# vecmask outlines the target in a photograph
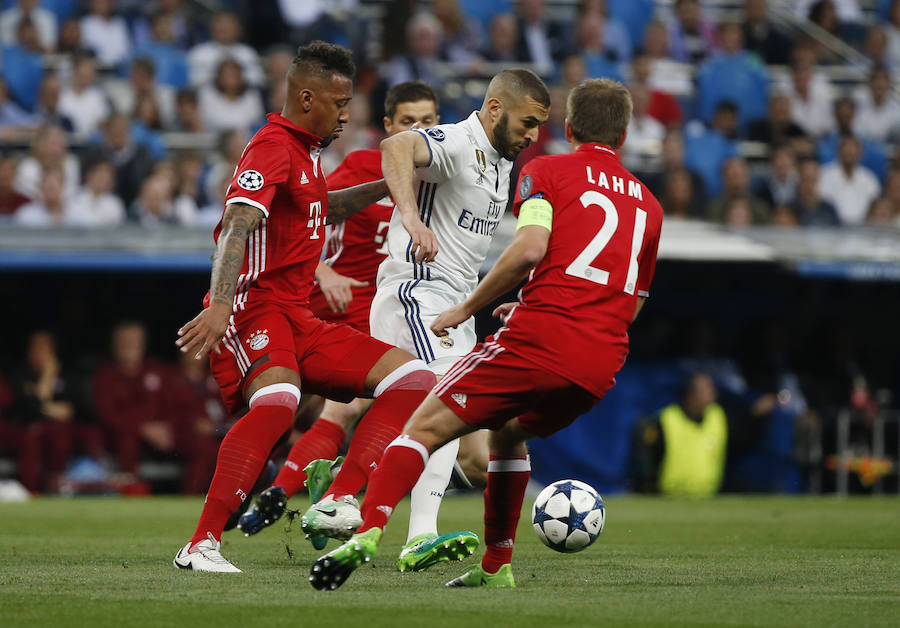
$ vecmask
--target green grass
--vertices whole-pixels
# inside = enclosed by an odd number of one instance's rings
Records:
[[[466,564],[439,565],[422,574],[399,574],[392,565],[405,535],[407,506],[399,507],[373,567],[363,567],[337,592],[315,592],[307,582],[308,567],[317,555],[297,531],[287,535],[280,524],[249,540],[234,532],[226,534],[222,552],[246,574],[218,575],[175,571],[170,561],[193,528],[202,501],[198,498],[102,499],[39,499],[23,504],[0,504],[0,626],[313,626],[317,628],[352,626],[479,626],[651,626],[900,626],[900,498],[862,499],[733,497],[701,502],[615,496],[607,500],[607,529],[593,547],[576,555],[557,554],[539,543],[524,515],[514,558],[515,590],[446,590],[442,583],[463,572]],[[481,533],[481,498],[466,496],[447,499],[442,514],[442,532],[466,527]],[[286,541],[295,549],[292,561],[285,552]],[[297,498],[290,506],[305,507],[305,498]]]

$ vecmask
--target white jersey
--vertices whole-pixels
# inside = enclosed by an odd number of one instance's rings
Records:
[[[379,267],[377,286],[410,280],[445,282],[452,289],[466,295],[471,294],[478,282],[478,274],[508,201],[509,182],[512,162],[502,158],[490,143],[475,111],[467,119],[455,124],[442,125],[422,130],[416,129],[426,140],[431,154],[429,165],[416,169],[415,186],[421,220],[436,234],[439,252],[432,263],[416,264],[410,253],[412,240],[402,224],[401,215],[395,208],[388,233],[388,256]]]

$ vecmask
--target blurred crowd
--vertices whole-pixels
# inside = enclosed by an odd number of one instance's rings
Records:
[[[783,227],[851,225],[900,226],[900,166],[894,165],[894,142],[900,130],[900,105],[895,96],[894,73],[900,70],[900,0],[865,2],[864,12],[858,0],[810,0],[788,3],[806,30],[786,27],[766,1],[646,0],[431,0],[277,0],[194,2],[187,0],[0,0],[0,220],[27,227],[70,226],[99,228],[131,223],[151,228],[157,224],[209,227],[218,220],[225,188],[246,141],[284,101],[283,78],[296,46],[317,37],[350,46],[360,67],[350,129],[326,153],[326,170],[334,168],[349,150],[377,146],[384,93],[393,83],[423,79],[441,92],[443,122],[456,121],[478,106],[482,83],[503,65],[529,64],[552,85],[553,109],[539,140],[520,160],[566,150],[563,127],[567,91],[585,77],[613,77],[628,84],[636,107],[622,156],[658,197],[668,215],[738,226],[772,224]],[[852,64],[834,52],[851,45]]]

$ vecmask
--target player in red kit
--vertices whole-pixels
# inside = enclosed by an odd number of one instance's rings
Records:
[[[491,429],[488,482],[485,494],[485,554],[480,565],[447,584],[456,587],[515,587],[510,565],[516,529],[531,468],[525,441],[535,436],[546,437],[563,428],[593,407],[615,383],[615,378],[629,351],[627,330],[648,295],[654,271],[663,212],[649,191],[621,165],[616,150],[624,142],[632,108],[630,93],[618,82],[602,79],[585,81],[571,91],[567,103],[566,136],[574,150],[571,154],[535,158],[522,170],[515,203],[518,226],[513,242],[468,299],[441,314],[430,327],[439,337],[527,277],[518,303],[502,305],[493,312],[504,320],[505,326],[461,360],[447,374],[411,417],[402,435],[390,444],[372,477],[362,509],[363,524],[348,542],[317,560],[310,571],[310,583],[319,590],[339,587],[355,568],[376,554],[382,531],[398,501],[412,489],[433,451],[451,439],[483,427]]]
[[[360,489],[390,441],[436,380],[426,365],[406,352],[376,340],[345,325],[334,325],[316,319],[307,306],[325,235],[325,223],[343,220],[387,194],[383,180],[330,193],[319,160],[320,152],[347,124],[354,68],[349,50],[320,41],[299,48],[286,77],[286,99],[282,113],[268,115],[268,123],[254,135],[241,157],[228,190],[222,220],[215,230],[216,248],[206,309],[180,329],[177,346],[201,359],[211,352],[211,369],[231,413],[246,405],[250,409],[229,431],[219,449],[216,468],[196,530],[172,562],[177,568],[216,572],[240,572],[219,553],[221,533],[230,515],[245,500],[276,441],[292,424],[302,390],[345,401],[361,396],[377,398],[354,438],[356,468],[345,469]]]
[[[333,225],[325,244],[325,260],[319,263],[316,273],[317,284],[313,287],[309,307],[317,318],[334,323],[344,323],[369,336],[369,311],[376,288],[377,268],[387,255],[387,231],[395,205],[389,196],[385,196],[351,218]],[[320,417],[294,444],[282,469],[270,487],[260,493],[255,502],[239,519],[237,527],[247,535],[255,534],[280,519],[287,506],[287,500],[300,490],[307,478],[306,469],[311,463],[309,488],[313,503],[319,500],[332,479],[333,460],[358,418],[372,405],[370,399],[356,399],[349,403],[329,401],[309,404]],[[394,85],[386,94],[384,127],[388,136],[407,130],[418,124],[425,129],[438,123],[438,98],[430,87],[418,80]],[[374,149],[352,151],[328,178],[329,190],[337,190],[381,179],[381,151]],[[327,540],[323,537],[312,541],[321,549]]]

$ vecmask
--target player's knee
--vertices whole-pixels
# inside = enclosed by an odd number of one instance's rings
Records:
[[[290,410],[292,418],[299,405],[301,397],[301,393],[298,387],[293,384],[285,383],[278,383],[262,387],[253,394],[249,401],[250,409],[261,406],[279,406]]]
[[[387,375],[375,388],[374,397],[378,397],[386,391],[409,390],[430,391],[435,385],[437,380],[434,374],[422,360],[414,359],[403,364]]]

